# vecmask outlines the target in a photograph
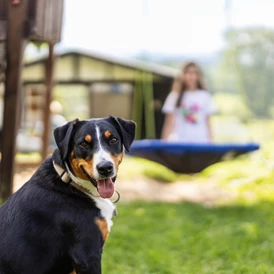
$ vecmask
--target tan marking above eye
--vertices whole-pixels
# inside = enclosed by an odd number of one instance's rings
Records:
[[[93,138],[89,135],[86,135],[85,137],[85,141],[88,141],[86,142],[91,143],[92,139]]]
[[[111,132],[107,130],[104,134],[107,139],[108,137],[108,140],[111,136]]]

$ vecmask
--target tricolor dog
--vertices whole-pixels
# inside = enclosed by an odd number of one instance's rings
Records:
[[[48,158],[25,185],[9,198],[7,202],[0,208],[0,274],[101,274],[101,259],[102,249],[111,227],[112,223],[111,219],[115,211],[115,207],[110,198],[115,195],[115,182],[119,165],[123,159],[124,149],[129,150],[135,136],[135,122],[109,116],[111,117],[100,119],[93,119],[81,121],[77,119],[55,129],[54,134],[56,142],[58,148],[54,151],[53,156]]]

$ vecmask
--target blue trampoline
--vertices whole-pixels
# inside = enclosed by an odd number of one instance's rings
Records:
[[[159,140],[142,140],[134,142],[130,150],[130,155],[144,158],[161,164],[178,173],[196,173],[201,171],[207,167],[223,160],[227,156],[235,157],[239,155],[254,151],[259,149],[259,145],[254,143],[244,144],[191,144],[176,142],[170,142]]]

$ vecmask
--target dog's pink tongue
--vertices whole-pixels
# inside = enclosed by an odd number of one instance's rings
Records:
[[[97,190],[101,197],[104,198],[108,198],[112,197],[112,196],[114,192],[114,185],[111,179],[112,178],[108,178],[103,180],[98,180],[97,183]]]

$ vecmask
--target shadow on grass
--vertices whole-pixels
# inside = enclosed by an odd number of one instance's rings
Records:
[[[118,205],[119,216],[114,222],[114,226],[105,247],[103,258],[103,267],[104,273],[142,274],[187,273],[196,274],[211,273],[274,273],[274,263],[273,259],[274,249],[274,203],[264,202],[251,206],[227,206],[212,208],[204,207],[200,205],[187,203],[175,204],[139,202]]]

